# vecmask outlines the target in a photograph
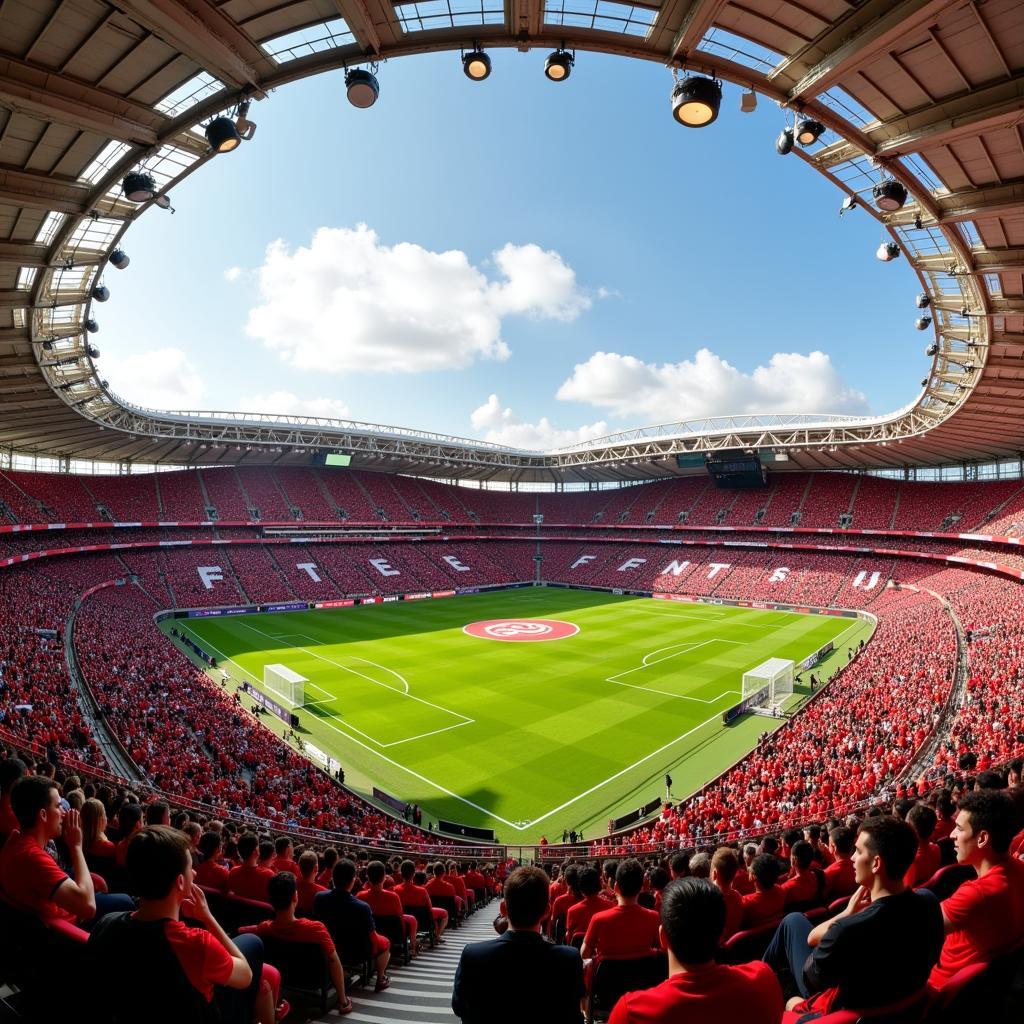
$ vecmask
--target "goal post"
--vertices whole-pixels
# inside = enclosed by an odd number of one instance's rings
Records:
[[[309,680],[282,664],[264,665],[263,685],[271,693],[281,698],[293,707],[301,707],[304,703],[304,684]]]
[[[788,659],[772,658],[745,673],[742,678],[742,697],[745,702],[749,700],[752,705],[777,704],[787,696],[793,693],[794,677],[794,662]]]

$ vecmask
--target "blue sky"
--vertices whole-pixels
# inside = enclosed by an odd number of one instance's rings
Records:
[[[904,260],[882,265],[873,255],[881,237],[876,223],[861,211],[839,219],[840,192],[794,157],[780,158],[773,151],[783,112],[762,97],[754,114],[739,113],[740,90],[727,84],[719,121],[703,131],[682,129],[669,116],[670,73],[660,65],[580,52],[571,79],[557,86],[542,76],[543,53],[494,50],[492,77],[480,84],[463,78],[458,53],[404,58],[380,67],[381,98],[370,111],[348,106],[340,72],[284,87],[251,108],[257,135],[232,154],[216,158],[172,191],[175,215],[152,209],[124,237],[133,262],[126,272],[107,271],[112,300],[97,310],[102,372],[121,396],[148,406],[324,413],[490,439],[530,447],[564,444],[598,432],[698,415],[783,411],[881,413],[911,401],[929,364],[922,351],[930,336],[914,331],[916,278]]]

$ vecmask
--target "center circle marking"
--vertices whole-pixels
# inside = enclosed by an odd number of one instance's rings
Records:
[[[579,633],[579,627],[574,623],[552,619],[495,619],[477,621],[463,626],[463,633],[475,637],[505,642],[536,642],[565,639]]]

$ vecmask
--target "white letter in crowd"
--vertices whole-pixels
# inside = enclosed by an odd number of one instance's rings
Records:
[[[587,554],[582,554],[570,567],[570,569],[574,569],[580,566],[595,560],[596,556]]]
[[[872,572],[869,579],[867,571],[861,570],[854,579],[852,586],[855,588],[862,588],[866,590],[871,590],[878,584],[881,572],[877,571]]]
[[[648,560],[641,558],[630,558],[625,561],[616,571],[623,572],[637,568],[645,563]]]
[[[788,567],[779,567],[774,570],[769,580],[770,583],[781,582],[785,582],[790,570]]]
[[[204,586],[207,590],[213,589],[213,582],[223,580],[222,569],[218,566],[201,566],[196,568]]]
[[[308,563],[297,563],[295,568],[305,571],[313,581],[319,583],[321,579],[317,572],[315,563],[310,562]]]
[[[462,572],[471,571],[471,567],[461,563],[457,556],[451,555],[443,555],[442,559],[457,571]]]
[[[707,577],[709,579],[713,579],[719,572],[731,568],[731,563],[710,563],[710,570]]]
[[[691,564],[689,560],[682,561],[674,560],[659,574],[663,576],[670,575],[677,577],[683,573]]]
[[[383,576],[387,577],[400,575],[400,572],[392,567],[386,559],[381,558],[369,559],[369,563]]]

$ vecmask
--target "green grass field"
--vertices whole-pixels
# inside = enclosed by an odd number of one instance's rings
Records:
[[[262,684],[264,664],[282,663],[309,679],[299,733],[343,763],[349,784],[364,794],[374,786],[422,806],[426,816],[494,828],[504,843],[531,843],[571,827],[602,835],[608,820],[663,793],[663,773],[672,771],[677,797],[691,792],[752,748],[771,720],[749,715],[724,728],[720,714],[739,699],[742,673],[773,656],[799,660],[841,635],[841,649],[818,670],[827,675],[846,660],[846,647],[871,634],[869,625],[848,619],[653,600],[582,591],[538,588],[435,600],[316,611],[172,621],[227,665],[232,677]],[[475,621],[504,618],[559,618],[580,627],[573,637],[536,643],[511,643],[467,635],[462,627]]]

